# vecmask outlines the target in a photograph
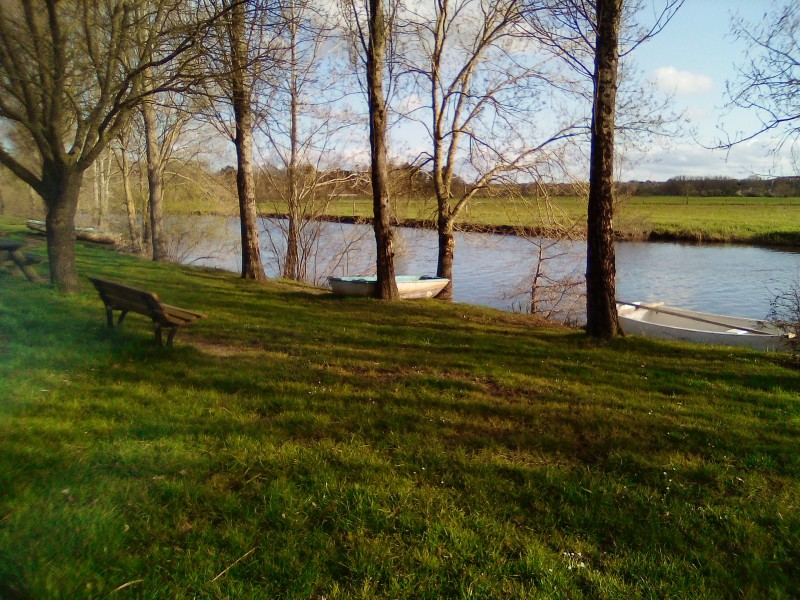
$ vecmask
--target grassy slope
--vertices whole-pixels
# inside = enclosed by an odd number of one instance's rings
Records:
[[[615,230],[623,237],[643,239],[651,235],[693,241],[716,241],[800,245],[800,198],[717,198],[635,197],[621,199],[615,220]],[[483,225],[542,226],[547,224],[547,215],[553,215],[560,221],[585,222],[586,202],[576,198],[555,198],[550,206],[530,200],[511,203],[493,199],[477,198],[470,202],[460,221],[467,223]],[[341,199],[331,206],[330,213],[337,216],[371,217],[372,209],[371,201],[364,199]],[[403,219],[427,219],[433,221],[434,205],[417,200],[407,201],[399,200],[396,209],[397,217]]]
[[[132,315],[123,334],[106,331],[101,304],[84,280],[84,294],[69,298],[0,271],[0,597],[67,598],[133,597],[144,598],[561,597],[792,597],[800,577],[800,376],[774,355],[626,339],[599,346],[570,330],[539,327],[523,316],[433,302],[392,304],[363,300],[339,300],[313,288],[275,282],[255,284],[225,273],[155,264],[79,246],[79,270],[156,290],[167,302],[207,312],[211,317],[180,333],[172,350],[155,347],[147,321]],[[21,235],[6,220],[0,228]]]

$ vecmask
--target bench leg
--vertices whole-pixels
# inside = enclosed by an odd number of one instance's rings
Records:
[[[114,328],[114,322],[113,309],[107,305],[105,308],[106,312],[107,324],[109,328]],[[120,327],[123,323],[124,319],[128,312],[127,310],[122,310],[120,313],[119,318],[117,322],[117,327]]]
[[[159,346],[164,346],[163,337],[162,333],[165,327],[154,321],[154,327],[155,337],[157,342]],[[166,346],[171,348],[173,345],[173,340],[177,331],[177,327],[168,327],[168,332]]]
[[[155,337],[157,342],[159,346],[164,346],[163,337],[162,331],[166,328],[161,325],[155,322],[154,323],[154,327]],[[166,346],[169,347],[173,346],[173,340],[177,330],[177,327],[167,327],[168,330]]]

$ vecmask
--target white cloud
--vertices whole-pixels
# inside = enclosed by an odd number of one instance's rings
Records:
[[[714,82],[712,78],[708,76],[688,71],[682,71],[670,66],[665,67],[661,67],[656,70],[655,80],[659,88],[667,92],[673,92],[679,95],[690,95],[703,94],[712,91],[714,87]]]
[[[767,176],[795,175],[795,170],[792,164],[790,152],[785,150],[776,154],[771,153],[772,146],[765,140],[754,140],[748,143],[736,146],[728,152],[717,150],[710,150],[696,144],[679,144],[671,148],[654,148],[644,155],[632,153],[630,157],[634,162],[627,168],[623,168],[622,180],[646,180],[663,181],[676,176],[726,176],[740,179],[755,174]]]

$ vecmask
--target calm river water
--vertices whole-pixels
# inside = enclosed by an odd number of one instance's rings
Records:
[[[716,313],[761,318],[765,317],[776,294],[800,279],[800,252],[738,245],[692,245],[675,243],[621,242],[616,245],[617,261],[617,298],[630,301],[662,301],[670,305]],[[454,299],[458,302],[489,306],[505,310],[519,310],[526,300],[532,275],[542,246],[542,272],[554,280],[581,279],[585,268],[585,242],[553,242],[493,234],[459,233],[456,237],[454,269]],[[329,275],[360,275],[374,272],[374,239],[371,226],[328,223],[321,223],[315,256],[308,273],[322,285]],[[195,232],[202,231],[202,242],[181,249],[183,261],[235,271],[240,269],[241,257],[238,245],[239,219],[201,218],[193,226]],[[437,250],[436,233],[430,230],[397,228],[398,247],[396,269],[398,274],[435,274]],[[278,227],[265,219],[260,225],[266,272],[272,277],[279,272],[278,256],[282,246]]]

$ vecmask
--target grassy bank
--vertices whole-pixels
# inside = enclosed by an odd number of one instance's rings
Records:
[[[210,314],[177,337],[174,350],[156,348],[148,322],[132,314],[123,333],[106,331],[101,303],[84,278],[82,295],[66,298],[16,275],[0,273],[0,598],[446,598],[794,597],[800,577],[800,376],[777,356],[745,351],[623,339],[598,346],[579,333],[491,310],[432,302],[392,304],[360,299],[340,300],[319,289],[280,282],[252,283],[228,273],[155,264],[79,245],[80,275],[95,274],[157,291],[165,301]],[[20,228],[0,218],[2,234],[24,236]]]
[[[725,198],[633,197],[620,199],[615,220],[615,230],[620,238],[637,240],[656,239],[800,246],[800,198]],[[476,197],[468,206],[461,219],[462,226],[470,228],[515,227],[548,228],[551,216],[563,223],[575,223],[577,232],[582,232],[585,226],[586,214],[586,201],[576,198],[555,198],[550,203],[538,202],[532,199],[511,201]],[[435,206],[432,201],[412,200],[396,200],[393,213],[398,220],[420,220],[434,223]],[[329,211],[332,216],[370,218],[372,214],[372,200],[363,198],[344,198],[334,202]]]
[[[763,245],[800,247],[800,198],[620,197],[613,222],[618,238],[626,240],[670,240],[692,242],[737,243]],[[550,202],[522,199],[512,201],[489,198],[474,198],[459,219],[459,226],[463,229],[508,231],[517,228],[548,231],[556,220],[561,225],[575,224],[574,235],[579,236],[585,231],[586,201],[578,198],[555,198]],[[225,195],[199,200],[181,196],[167,198],[166,209],[170,215],[218,215],[236,217],[239,211],[235,200]],[[398,221],[416,226],[423,225],[432,227],[435,223],[435,203],[430,199],[395,198],[391,205],[392,216]],[[365,197],[346,197],[332,201],[326,212],[329,217],[364,220],[372,218],[372,199]],[[272,200],[258,205],[262,214],[281,213],[281,206]],[[16,214],[29,218],[37,216],[22,210]],[[89,225],[92,219],[86,214],[80,224]],[[118,214],[120,228],[124,222],[123,214]]]

